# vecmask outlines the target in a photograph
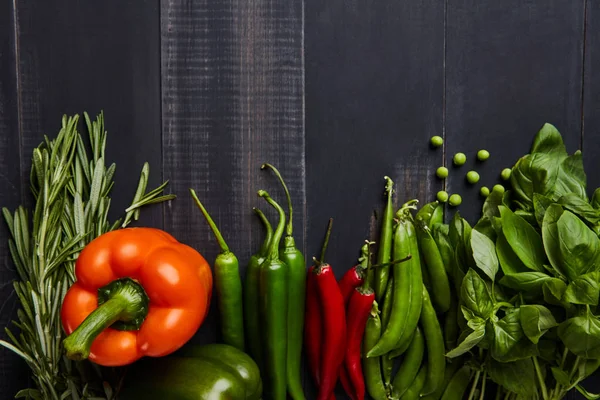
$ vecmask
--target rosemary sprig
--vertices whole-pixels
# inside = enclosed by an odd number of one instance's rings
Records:
[[[140,180],[131,205],[126,209],[124,218],[111,224],[108,219],[115,164],[105,167],[106,136],[103,112],[92,122],[84,112],[90,146],[86,146],[85,142],[77,130],[79,116],[63,117],[61,130],[53,140],[45,136],[43,141],[33,152],[30,180],[35,206],[32,212],[21,206],[12,214],[4,207],[2,211],[10,232],[9,247],[18,277],[14,286],[20,305],[14,325],[21,331],[18,335],[6,328],[10,342],[0,341],[1,345],[18,354],[30,367],[36,387],[21,390],[16,397],[59,400],[68,399],[112,399],[114,390],[103,380],[101,368],[87,361],[75,362],[63,356],[62,341],[65,336],[60,321],[60,305],[68,289],[75,279],[74,272],[75,261],[82,248],[93,239],[108,231],[127,226],[131,221],[139,218],[139,209],[146,205],[173,199],[175,195],[162,195],[167,182],[146,194],[150,166],[146,162],[142,169]]]

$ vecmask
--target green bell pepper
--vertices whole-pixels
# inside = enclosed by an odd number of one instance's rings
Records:
[[[199,346],[186,346],[172,356],[155,359],[143,359],[132,365],[128,371],[123,389],[118,398],[122,400],[162,400],[166,399],[175,400],[226,400],[259,400],[262,395],[262,382],[259,369],[250,356],[234,347],[223,344],[210,344]]]

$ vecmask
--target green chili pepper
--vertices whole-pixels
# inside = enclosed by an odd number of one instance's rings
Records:
[[[437,202],[424,206],[416,215],[416,223],[417,231],[421,253],[426,265],[434,300],[437,307],[440,312],[446,312],[450,306],[450,299],[451,291],[445,265],[437,245],[431,234],[430,223],[433,212],[430,205],[433,204],[437,207]]]
[[[372,307],[371,314],[367,322],[363,339],[363,366],[364,375],[367,391],[373,400],[387,400],[387,395],[384,383],[382,379],[382,374],[380,366],[380,361],[379,357],[374,357],[368,358],[364,356],[370,351],[380,338],[381,330],[381,322],[379,316],[378,304],[375,300]]]
[[[289,216],[284,244],[279,258],[288,266],[288,283],[287,344],[287,389],[292,400],[305,400],[301,379],[301,362],[304,322],[306,282],[306,268],[305,259],[301,251],[296,248],[293,232],[293,225],[292,220],[293,216],[292,203],[288,188],[278,170],[270,164],[263,164],[262,168],[268,167],[273,171],[279,180],[285,192],[288,204]]]
[[[409,388],[416,377],[418,369],[422,362],[425,348],[425,340],[418,326],[414,334],[408,351],[393,381],[392,388],[392,399],[400,399]]]
[[[470,367],[469,368],[466,364],[459,369],[454,374],[448,384],[440,400],[462,400],[467,389],[470,382],[471,374]]]
[[[401,398],[403,400],[420,400],[420,393],[426,381],[428,366],[425,364],[423,364],[414,380],[408,389]]]
[[[190,192],[196,204],[201,211],[214,234],[222,252],[217,255],[214,265],[215,286],[218,298],[218,304],[221,326],[221,332],[224,343],[236,347],[244,352],[244,328],[242,294],[242,284],[239,272],[239,265],[237,257],[231,252],[213,220],[198,198],[194,190],[190,188]]]
[[[391,258],[391,253],[393,230],[393,222],[394,214],[392,200],[394,183],[389,177],[385,176],[386,183],[385,190],[387,200],[383,215],[378,253],[377,258],[377,262],[380,266],[375,270],[375,280],[371,287],[374,287],[377,302],[382,301],[389,277],[389,265],[382,265],[390,262]],[[369,281],[369,285],[373,282]]]
[[[284,231],[286,218],[284,210],[263,190],[259,190],[258,195],[262,197],[277,210],[280,219],[270,244],[267,257],[260,268],[259,288],[260,298],[260,319],[261,325],[264,329],[263,338],[263,347],[265,351],[264,370],[263,377],[265,384],[265,397],[276,400],[286,400],[287,354],[287,330],[288,268],[279,258],[279,244]]]
[[[423,330],[424,335],[426,340],[428,364],[427,378],[421,393],[422,397],[428,395],[434,392],[444,381],[445,359],[444,339],[441,330],[437,317],[426,288],[423,286],[422,292],[423,300],[422,310],[420,320]]]
[[[393,251],[395,260],[403,259],[408,255],[413,255],[410,260],[402,264],[395,264],[393,268],[394,288],[392,311],[390,320],[377,344],[369,352],[366,357],[377,357],[387,353],[393,349],[404,345],[404,341],[409,340],[416,328],[421,311],[422,299],[421,288],[423,284],[420,263],[418,244],[410,210],[415,208],[416,199],[403,205],[396,215],[398,222],[395,230]]]
[[[259,314],[259,303],[260,299],[259,292],[259,284],[260,266],[264,261],[267,255],[269,245],[273,235],[273,230],[271,225],[265,215],[258,208],[252,208],[260,219],[266,231],[264,240],[258,253],[251,256],[248,265],[245,278],[244,295],[244,315],[246,330],[246,340],[249,354],[256,362],[260,370],[264,370],[262,341],[261,338],[261,326]]]

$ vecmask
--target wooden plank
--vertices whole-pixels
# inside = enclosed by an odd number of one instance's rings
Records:
[[[31,150],[41,142],[43,134],[55,135],[59,128],[62,115],[87,112],[94,116],[104,109],[107,132],[107,162],[117,162],[111,214],[113,220],[121,215],[132,199],[143,163],[149,161],[151,168],[149,188],[161,183],[160,69],[159,20],[158,0],[131,1],[112,1],[97,3],[62,0],[41,3],[16,2],[19,25],[20,56],[19,60],[22,106],[20,119],[23,135],[23,153],[21,177],[25,191],[28,186]],[[162,227],[162,207],[158,206],[142,213],[142,224]]]
[[[447,11],[446,78],[446,127],[448,164],[456,152],[465,152],[469,161],[461,168],[451,168],[447,185],[449,192],[462,194],[463,200],[461,214],[471,221],[476,221],[480,214],[481,199],[478,192],[481,185],[490,187],[500,182],[499,175],[502,169],[513,165],[517,158],[529,151],[534,136],[545,121],[554,124],[562,134],[570,153],[580,147],[581,117],[581,86],[584,1],[560,0],[541,2],[530,0],[483,1],[479,0],[448,0]],[[467,185],[464,174],[471,169],[478,170],[482,179],[478,185]],[[492,156],[484,163],[476,163],[476,152],[483,148],[488,149]]]
[[[285,205],[283,193],[273,175],[259,169],[263,162],[273,163],[280,169],[291,191],[295,208],[295,237],[299,247],[304,248],[304,216],[305,212],[304,181],[303,95],[302,40],[302,10],[300,1],[279,1],[209,0],[193,2],[166,0],[161,3],[164,173],[166,179],[172,179],[172,189],[180,198],[165,209],[165,228],[176,235],[184,238],[212,263],[218,250],[212,234],[187,191],[193,187],[221,230],[229,246],[238,256],[243,274],[250,255],[257,251],[264,235],[251,207],[257,206],[266,211],[275,223],[275,214],[265,202],[257,197],[256,190],[267,189],[280,204]],[[210,343],[217,338],[217,315],[214,309],[194,340]]]
[[[338,276],[355,263],[362,243],[369,235],[370,219],[374,212],[380,213],[383,207],[384,176],[389,175],[397,185],[397,205],[415,197],[422,201],[431,201],[442,184],[434,178],[435,168],[442,163],[442,149],[432,150],[427,143],[431,136],[442,134],[444,3],[439,1],[401,2],[362,2],[337,0],[329,1],[307,0],[306,5],[306,145],[309,254],[318,254],[328,217],[334,217],[334,226],[328,252],[329,258]]]
[[[597,158],[600,153],[600,68],[598,63],[600,62],[600,3],[592,1],[587,1],[586,18],[585,60],[583,94],[584,103],[583,112],[584,122],[582,136],[582,149],[585,167],[588,179],[588,191],[590,196],[596,188],[600,187],[600,171],[598,167]]]
[[[6,207],[12,211],[18,206],[21,201],[19,135],[16,54],[16,43],[13,2],[0,2],[0,35],[3,39],[0,43],[0,97],[0,188],[0,207]],[[10,326],[12,320],[16,319],[17,299],[13,289],[12,282],[16,275],[8,248],[8,230],[3,219],[0,223],[0,328],[0,339],[9,340],[4,331],[4,327]],[[28,385],[30,371],[18,356],[2,347],[0,353],[0,398],[13,398],[14,394]]]

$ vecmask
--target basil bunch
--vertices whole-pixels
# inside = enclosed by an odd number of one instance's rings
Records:
[[[597,308],[600,288],[600,187],[589,200],[586,194],[586,179],[581,152],[568,155],[561,136],[554,126],[546,123],[536,136],[530,153],[519,159],[512,170],[509,190],[503,193],[493,191],[484,203],[480,220],[472,228],[457,212],[449,224],[433,227],[434,235],[453,281],[460,333],[446,357],[463,359],[474,371],[470,398],[484,392],[487,378],[495,382],[504,398],[562,399],[570,389],[576,389],[588,399],[600,398],[584,389],[580,383],[600,366],[600,312]],[[454,341],[446,339],[447,346]]]

